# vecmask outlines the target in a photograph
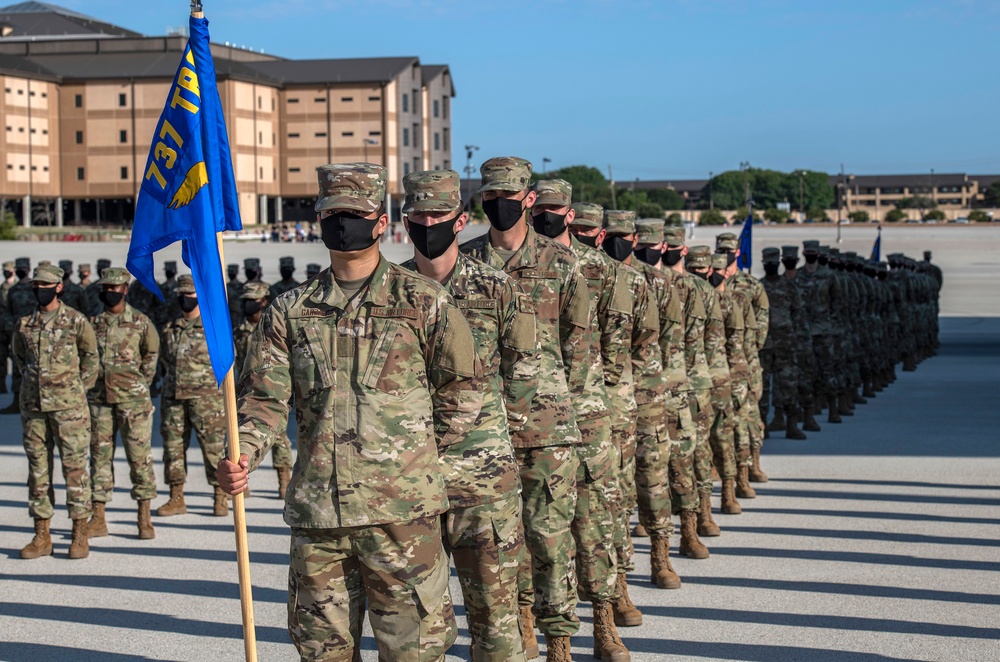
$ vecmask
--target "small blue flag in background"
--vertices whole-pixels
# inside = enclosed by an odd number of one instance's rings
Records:
[[[750,269],[752,265],[752,237],[753,215],[752,210],[749,210],[747,218],[744,223],[739,239],[740,254],[738,258],[737,268],[741,269]]]
[[[153,253],[178,241],[182,241],[182,259],[192,272],[214,373],[219,385],[234,362],[234,349],[226,290],[216,233],[242,230],[229,145],[211,52],[207,19],[192,17],[190,21],[190,38],[156,127],[136,204],[136,213],[126,265],[131,274],[147,288],[162,298],[155,279]]]
[[[881,225],[878,229],[878,234],[873,246],[869,259],[870,261],[874,261],[876,262],[880,261],[881,237]]]

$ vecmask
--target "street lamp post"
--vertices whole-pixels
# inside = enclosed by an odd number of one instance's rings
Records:
[[[807,172],[803,170],[799,172],[800,178],[800,204],[799,209],[801,217],[801,220],[805,221],[804,196],[804,177]]]
[[[552,162],[552,160],[551,159],[547,157],[543,157],[542,161],[543,165],[543,174],[547,174],[547,164]]]
[[[709,200],[710,210],[714,210],[713,185],[714,174],[711,170],[709,173],[708,190],[709,188]]]
[[[474,152],[479,150],[479,147],[474,145],[466,145],[465,147],[467,159],[467,163],[464,170],[467,176],[467,182],[468,190],[466,196],[466,209],[471,212],[472,209],[472,199],[471,178],[474,171],[472,164],[472,160]]]
[[[374,146],[379,145],[378,140],[370,138],[365,138],[363,142],[364,146],[364,160],[367,164],[368,160],[368,149],[369,145]]]

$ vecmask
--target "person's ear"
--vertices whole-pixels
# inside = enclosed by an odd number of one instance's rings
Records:
[[[537,193],[532,190],[528,192],[525,198],[525,208],[529,208],[533,207],[537,199]]]
[[[462,213],[457,220],[455,224],[455,234],[457,235],[467,227],[468,219],[468,213]]]
[[[387,213],[384,213],[379,216],[378,221],[373,231],[373,238],[377,239],[379,237],[386,231],[389,222]]]
[[[565,224],[567,227],[570,226],[575,218],[575,210],[571,208],[566,215],[565,220]]]

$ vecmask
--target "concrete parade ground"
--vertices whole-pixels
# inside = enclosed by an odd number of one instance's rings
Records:
[[[780,433],[765,442],[762,466],[772,478],[738,516],[716,515],[723,536],[703,539],[713,554],[705,561],[676,555],[679,532],[672,541],[672,563],[684,582],[680,590],[659,590],[649,583],[649,540],[636,539],[637,569],[629,575],[631,596],[644,615],[644,625],[619,631],[634,660],[872,661],[876,660],[995,661],[1000,657],[1000,408],[996,403],[1000,369],[1000,299],[995,288],[1000,262],[1000,228],[936,226],[885,230],[882,253],[904,251],[918,260],[926,247],[944,271],[940,352],[911,373],[898,371],[899,379],[838,426],[817,417],[823,429],[805,441],[786,441]],[[244,659],[232,519],[211,517],[212,501],[198,448],[189,450],[188,515],[154,519],[156,539],[138,541],[124,452],[115,454],[116,491],[107,511],[110,536],[92,540],[88,560],[67,560],[70,528],[61,476],[55,472],[57,512],[52,522],[55,556],[24,562],[17,553],[33,536],[27,508],[27,468],[18,416],[0,416],[0,661],[120,662],[148,660],[235,662]],[[285,629],[289,532],[282,520],[275,473],[267,462],[252,478],[247,514],[259,657],[262,662],[298,660]],[[86,261],[108,256],[116,265],[124,263],[125,244],[0,243],[0,257]],[[277,279],[277,257],[295,254],[300,277],[308,261],[329,264],[322,244],[300,245],[226,242],[227,262],[262,257],[266,280]],[[755,237],[757,263],[760,247],[818,238],[832,242],[836,228],[766,228]],[[581,630],[573,639],[575,660],[592,660],[592,617],[589,605],[580,603]],[[451,586],[459,619],[459,637],[448,660],[465,659],[469,643],[459,587],[453,571]],[[868,255],[875,227],[845,227],[845,248]],[[152,435],[159,489],[154,508],[166,501],[158,417]],[[385,251],[393,260],[409,257],[410,245],[389,245]],[[370,629],[363,641],[365,662],[378,659]],[[691,243],[709,243],[718,230],[699,229]],[[11,395],[0,395],[0,408],[10,403]],[[165,252],[167,260],[179,256],[179,249]]]

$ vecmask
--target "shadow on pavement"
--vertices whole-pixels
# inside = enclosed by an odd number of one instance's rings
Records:
[[[783,478],[779,477],[770,479],[769,483],[809,483],[843,485],[863,485],[891,487],[962,490],[999,490],[1000,486],[992,485],[980,485],[924,482],[918,481],[878,480],[852,479],[847,478],[839,479],[813,478]]]
[[[156,577],[97,576],[63,575],[53,575],[33,576],[8,573],[3,575],[7,579],[14,581],[29,582],[43,584],[59,584],[69,586],[102,589],[147,592],[161,594],[171,594],[229,599],[239,600],[239,584],[221,581],[194,579],[171,579]],[[288,591],[258,586],[253,586],[253,602],[269,602],[286,605],[288,598]]]
[[[169,662],[170,658],[157,658],[127,654],[84,650],[74,647],[68,647],[35,643],[13,642],[0,642],[0,659],[9,660],[30,660],[34,662],[62,662],[70,659],[76,662]]]
[[[947,516],[905,512],[879,512],[827,510],[760,507],[753,505],[753,512],[777,514],[809,516],[849,517],[863,519],[913,521],[965,524],[978,524],[993,525],[1000,524],[1000,518]]]
[[[176,558],[187,558],[206,561],[215,561],[231,563],[235,563],[235,550],[218,550],[179,548],[145,547],[104,547],[97,543],[92,542],[92,551],[101,554],[109,553],[114,554],[121,554],[134,557],[140,556]],[[257,552],[251,551],[249,555],[251,563],[275,564],[287,566],[289,562],[288,553],[264,552]]]
[[[872,493],[847,491],[843,492],[824,490],[809,490],[765,487],[761,489],[761,494],[768,497],[790,497],[808,499],[836,499],[864,501],[882,501],[912,503],[949,504],[967,506],[1000,506],[1000,498],[983,498],[979,497],[888,493]]]
[[[870,653],[800,647],[761,644],[685,641],[666,639],[634,638],[626,636],[622,640],[632,653],[648,653],[698,659],[738,660],[748,662],[774,662],[778,660],[807,660],[811,662],[844,662],[848,660],[852,662],[917,662],[909,658],[899,658]]]
[[[759,534],[766,534],[796,536],[803,536],[813,538],[830,538],[850,540],[868,540],[910,544],[914,543],[948,545],[958,545],[988,547],[1000,547],[1000,540],[985,538],[963,538],[951,536],[936,536],[917,534],[909,534],[878,531],[846,530],[817,529],[813,528],[756,527],[726,526],[725,531],[730,532],[743,532]]]
[[[1000,562],[917,557],[897,554],[892,554],[857,552],[846,552],[815,550],[802,550],[750,547],[725,547],[717,545],[711,549],[713,555],[745,557],[787,558],[804,560],[857,563],[876,565],[891,565],[962,570],[975,570],[996,572],[1000,571]]]

